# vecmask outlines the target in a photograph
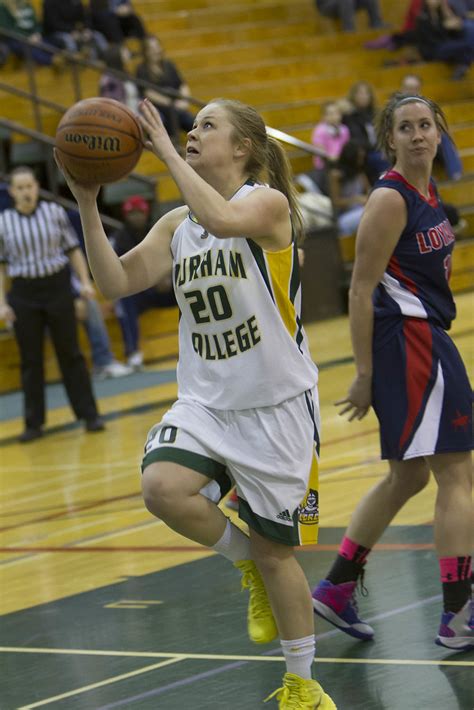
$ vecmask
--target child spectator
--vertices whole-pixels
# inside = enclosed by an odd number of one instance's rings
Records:
[[[315,127],[312,133],[311,141],[314,146],[325,151],[329,159],[328,161],[324,161],[321,157],[317,156],[313,157],[314,170],[308,175],[324,194],[328,194],[327,169],[329,163],[334,162],[338,159],[343,146],[350,139],[350,133],[348,127],[342,123],[342,112],[337,102],[332,101],[324,104],[322,111],[322,119]]]

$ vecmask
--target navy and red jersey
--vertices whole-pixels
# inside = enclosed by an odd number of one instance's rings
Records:
[[[374,315],[380,327],[379,335],[388,335],[389,324],[401,316],[426,319],[448,331],[457,312],[449,285],[449,280],[451,269],[451,259],[455,238],[450,224],[440,200],[433,180],[430,181],[429,190],[430,197],[427,199],[399,173],[393,170],[386,173],[378,180],[373,189],[386,187],[397,190],[403,197],[407,206],[407,223],[388,263],[384,276],[374,292]],[[387,319],[385,328],[383,319]]]

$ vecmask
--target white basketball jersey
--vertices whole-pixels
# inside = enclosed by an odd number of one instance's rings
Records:
[[[181,315],[179,329],[178,393],[180,399],[192,399],[214,409],[244,409],[275,405],[314,387],[318,377],[318,371],[310,356],[300,317],[301,292],[296,244],[277,252],[265,251],[252,240],[245,238],[218,238],[208,234],[190,213],[176,230],[171,243],[174,267],[174,287]],[[256,188],[266,189],[263,185],[247,182],[231,199],[240,199]]]

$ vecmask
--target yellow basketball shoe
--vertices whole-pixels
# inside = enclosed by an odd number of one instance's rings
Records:
[[[304,679],[292,673],[286,673],[283,678],[283,687],[279,688],[266,699],[265,703],[275,697],[279,703],[279,710],[337,710],[336,706],[330,696],[325,693],[323,689],[317,681],[310,679]]]
[[[262,578],[254,563],[251,559],[234,562],[234,566],[240,570],[242,574],[241,584],[242,590],[249,589],[249,600],[247,620],[248,624],[248,633],[251,640],[256,643],[268,643],[275,639],[278,635],[278,631]]]

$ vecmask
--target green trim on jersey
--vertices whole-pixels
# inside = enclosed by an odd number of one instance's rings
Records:
[[[197,453],[171,446],[161,446],[152,450],[144,456],[141,467],[142,473],[148,465],[157,461],[165,461],[177,463],[200,473],[219,482],[226,473],[226,466],[212,459]]]
[[[300,279],[298,257],[298,252],[297,245],[295,241],[293,241],[293,267],[291,275],[289,293],[290,301],[294,304],[295,299],[297,293],[300,286]]]
[[[275,302],[275,298],[272,289],[263,251],[262,248],[251,239],[247,238],[247,242],[251,252],[257,264],[258,268],[261,273],[264,280],[266,286],[270,294],[273,301]]]
[[[291,518],[294,526],[285,525],[262,517],[252,511],[248,503],[244,500],[239,498],[239,517],[264,538],[268,538],[276,541],[276,542],[290,546],[299,546],[300,543],[297,523],[295,519],[296,512]],[[289,518],[290,514],[286,511]]]

